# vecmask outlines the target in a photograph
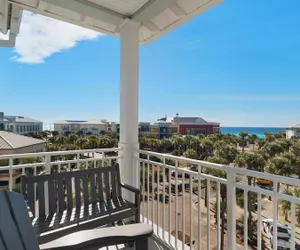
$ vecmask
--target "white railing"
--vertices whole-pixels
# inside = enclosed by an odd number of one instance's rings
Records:
[[[226,214],[225,249],[242,249],[236,243],[237,230],[236,226],[237,214],[245,215],[243,220],[244,234],[244,242],[248,242],[248,199],[250,192],[257,195],[257,210],[252,214],[257,220],[257,250],[264,249],[262,243],[262,218],[271,218],[277,221],[280,217],[280,211],[279,200],[289,201],[291,208],[291,220],[289,224],[291,237],[290,249],[294,250],[298,234],[300,230],[296,225],[295,218],[297,209],[300,204],[300,198],[287,195],[277,190],[277,184],[280,183],[289,187],[300,187],[300,179],[290,178],[258,172],[196,160],[164,154],[146,151],[137,151],[139,157],[135,158],[141,170],[140,175],[142,194],[141,215],[143,221],[153,225],[155,235],[165,244],[174,249],[196,249],[201,250],[214,248],[221,249],[222,229],[221,213],[215,211],[221,211],[222,201],[225,186]],[[23,174],[49,174],[53,172],[72,171],[89,168],[111,165],[119,158],[117,153],[121,148],[111,148],[109,149],[101,149],[66,151],[48,152],[8,155],[0,156],[0,163],[7,162],[5,166],[0,167],[0,178],[3,170],[8,171],[9,189],[13,190],[14,177],[16,172]],[[268,190],[247,184],[247,177],[269,180],[273,182],[273,190]],[[237,190],[243,190],[244,203],[243,210],[236,206],[236,197]],[[219,177],[208,171],[204,172],[205,169],[223,170],[224,175]],[[275,228],[273,238],[273,249],[277,249],[278,244],[277,237],[277,222]],[[20,159],[35,158],[37,162],[20,164]],[[192,171],[186,168],[182,168],[182,164],[189,164],[194,166],[198,172]],[[268,206],[266,206],[266,199],[262,196],[271,197],[272,201],[268,201]],[[245,243],[243,249],[249,249]],[[206,196],[206,207],[203,201]],[[183,237],[186,233],[190,237]]]
[[[106,149],[98,149],[80,150],[60,151],[50,152],[30,153],[20,154],[0,155],[0,161],[1,165],[4,163],[6,165],[0,167],[0,171],[2,171],[2,176],[4,171],[8,171],[8,176],[9,190],[13,190],[15,182],[14,178],[19,172],[19,176],[29,174],[33,175],[46,174],[50,174],[54,172],[70,171],[74,171],[91,167],[95,168],[96,167],[104,166],[105,164],[110,165],[119,158],[117,152],[121,150],[120,148],[110,148]],[[30,163],[22,163],[22,160],[26,162],[26,159],[30,161]],[[1,180],[3,181],[3,177]]]
[[[141,169],[142,206],[141,211],[144,221],[156,227],[156,236],[175,249],[185,249],[184,243],[179,247],[178,242],[183,241],[192,249],[221,249],[221,215],[215,211],[220,211],[222,197],[221,192],[226,192],[225,198],[227,205],[225,229],[226,237],[225,249],[248,249],[248,198],[250,193],[257,195],[257,211],[253,211],[253,215],[257,220],[257,227],[254,232],[257,236],[256,249],[281,249],[277,239],[277,223],[274,223],[274,233],[271,242],[263,232],[261,220],[270,218],[278,222],[280,213],[279,200],[290,201],[291,209],[291,221],[288,226],[290,231],[290,249],[294,250],[296,242],[296,231],[300,231],[295,222],[296,207],[300,205],[300,199],[283,193],[277,190],[277,183],[290,187],[300,187],[300,179],[291,178],[259,172],[191,159],[141,150],[139,151],[140,157],[136,159]],[[250,186],[247,182],[247,177],[269,180],[273,183],[273,189],[269,190],[256,186]],[[243,224],[244,230],[244,246],[237,244],[237,213],[244,216]],[[236,205],[236,190],[243,190],[244,203],[243,210]],[[224,171],[224,176],[218,177],[210,171],[203,172],[203,168]],[[184,164],[189,164],[197,168],[198,172],[180,167]],[[183,235],[189,235],[185,241],[179,236],[178,231]],[[264,238],[266,248],[263,248],[262,237]],[[213,209],[211,202],[215,202],[215,209]],[[204,206],[204,199],[205,195],[207,207]],[[268,196],[272,201],[267,201]],[[206,182],[206,188],[202,187]],[[175,241],[171,239],[175,237]]]

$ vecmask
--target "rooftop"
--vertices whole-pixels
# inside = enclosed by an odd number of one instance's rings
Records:
[[[291,129],[296,128],[300,128],[300,122],[299,124],[295,124],[289,127]]]
[[[9,122],[24,123],[42,123],[42,122],[28,117],[18,116],[5,116],[5,120]]]
[[[17,134],[9,132],[4,131],[0,131],[0,150],[3,149],[16,149],[25,147],[37,144],[45,143],[45,141],[43,140],[33,138]]]

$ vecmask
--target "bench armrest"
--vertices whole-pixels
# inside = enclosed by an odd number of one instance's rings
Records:
[[[135,193],[136,194],[141,194],[141,190],[127,184],[121,183],[120,182],[120,186],[123,188]]]

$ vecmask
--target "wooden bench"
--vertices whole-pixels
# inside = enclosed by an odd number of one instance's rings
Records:
[[[80,230],[92,229],[100,226],[114,223],[114,222],[133,217],[138,224],[140,217],[140,190],[125,184],[121,183],[119,164],[113,165],[115,166],[98,168],[46,175],[28,177],[22,175],[22,192],[32,213],[32,223],[40,244],[48,242],[58,238]],[[122,197],[122,188],[129,190],[135,194],[135,203],[129,202]],[[45,200],[47,189],[49,200]]]
[[[40,245],[39,245],[30,220],[23,195],[14,192],[3,190],[5,191],[0,191],[0,250],[75,250],[73,249],[81,250],[95,250],[107,246],[135,242],[135,249],[140,250],[140,249],[147,250],[148,248],[148,238],[152,235],[153,229],[149,224],[139,223],[115,227],[108,227],[96,229],[79,231],[62,237],[50,242]]]

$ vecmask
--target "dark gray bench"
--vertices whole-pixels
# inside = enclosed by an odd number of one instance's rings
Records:
[[[149,224],[139,223],[129,225],[96,229],[90,230],[85,230],[74,233],[55,240],[42,245],[39,245],[34,231],[33,230],[24,198],[21,194],[9,191],[0,191],[0,250],[75,250],[95,250],[105,246],[117,245],[126,243],[135,242],[135,249],[141,250],[139,249],[148,250],[148,237],[152,235],[152,228]]]
[[[136,224],[140,218],[140,190],[125,184],[121,183],[119,164],[113,165],[115,166],[98,168],[46,175],[29,177],[25,176],[22,177],[22,192],[33,215],[32,218],[34,230],[38,238],[39,243],[44,243],[75,232],[79,230],[93,229],[100,226],[115,223],[134,216]],[[124,199],[122,195],[122,188],[129,190],[135,194],[135,204]],[[49,200],[45,202],[45,191],[48,189]],[[34,194],[36,189],[36,199]]]

